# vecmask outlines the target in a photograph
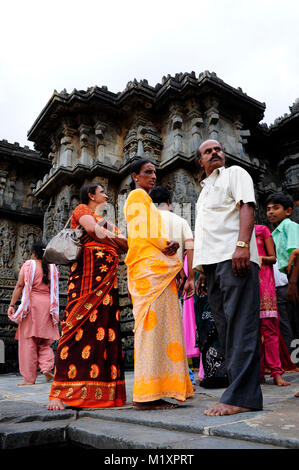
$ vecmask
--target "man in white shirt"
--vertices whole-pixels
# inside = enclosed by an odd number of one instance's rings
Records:
[[[254,231],[254,215],[255,197],[253,183],[249,174],[239,166],[225,167],[225,155],[219,142],[212,140],[207,140],[201,144],[197,152],[198,164],[205,169],[206,178],[201,182],[202,190],[198,199],[195,232],[193,268],[202,273],[198,280],[200,288],[204,290],[207,282],[208,297],[225,359],[230,384],[220,398],[220,402],[204,412],[210,416],[221,416],[262,409],[263,402],[259,378],[260,367],[259,354],[259,318],[260,296],[258,271],[259,267],[258,253]]]
[[[184,251],[186,250],[187,261],[188,265],[188,277],[184,286],[184,290],[187,294],[186,298],[192,297],[195,293],[193,265],[193,256],[194,240],[192,231],[187,221],[183,218],[171,211],[171,195],[167,188],[163,186],[157,186],[150,192],[150,196],[160,212],[163,221],[170,240],[176,241],[179,243],[179,247],[176,253],[184,265]]]

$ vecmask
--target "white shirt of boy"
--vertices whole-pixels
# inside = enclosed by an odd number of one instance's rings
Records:
[[[171,207],[167,203],[156,205],[160,213],[170,240],[173,240],[178,242],[180,246],[178,250],[177,249],[177,254],[182,262],[184,258],[184,249],[193,249],[194,244],[193,239],[193,234],[191,229],[187,221],[183,218],[171,211]]]

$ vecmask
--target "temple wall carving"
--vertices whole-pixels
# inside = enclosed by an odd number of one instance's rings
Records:
[[[257,202],[257,222],[267,223],[263,206],[265,199],[270,192],[282,189],[291,193],[298,187],[299,145],[297,134],[299,119],[298,101],[290,109],[290,113],[276,120],[271,128],[261,123],[266,105],[248,96],[239,88],[234,88],[225,83],[213,73],[204,72],[197,76],[193,72],[163,77],[162,82],[153,87],[145,80],[129,82],[123,92],[113,93],[105,87],[93,87],[83,90],[55,92],[27,134],[35,146],[35,150],[0,140],[0,261],[0,337],[5,339],[7,361],[0,371],[17,370],[17,351],[14,339],[15,326],[6,318],[7,307],[22,263],[29,258],[33,241],[42,238],[46,241],[63,228],[79,201],[80,187],[87,182],[97,181],[103,185],[109,197],[109,203],[103,215],[119,226],[122,233],[126,234],[123,206],[130,189],[129,164],[137,158],[150,158],[157,166],[157,183],[167,186],[172,195],[172,209],[178,214],[186,218],[193,230],[195,222],[195,206],[200,190],[202,171],[194,162],[195,152],[201,142],[208,138],[218,139],[223,145],[228,165],[241,165],[250,173],[255,183]],[[118,273],[122,338],[125,354],[126,368],[133,368],[134,347],[132,306],[128,294],[126,267],[121,255]],[[62,315],[66,302],[66,285],[69,267],[59,267],[60,279],[60,309]]]

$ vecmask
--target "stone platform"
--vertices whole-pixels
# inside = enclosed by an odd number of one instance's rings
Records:
[[[78,447],[92,449],[173,449],[187,450],[194,449],[299,449],[299,398],[295,398],[294,394],[299,391],[299,373],[291,373],[283,375],[292,383],[287,387],[275,387],[270,377],[262,386],[264,405],[263,411],[220,417],[209,417],[204,415],[204,410],[217,402],[224,389],[205,389],[197,385],[194,397],[179,405],[178,409],[168,410],[136,411],[132,404],[133,372],[126,372],[126,378],[128,402],[124,408],[96,409],[72,409],[67,407],[64,411],[48,411],[46,407],[50,386],[42,375],[38,376],[37,383],[32,386],[17,386],[23,378],[17,374],[0,375],[0,449],[15,451],[33,447],[40,448]]]

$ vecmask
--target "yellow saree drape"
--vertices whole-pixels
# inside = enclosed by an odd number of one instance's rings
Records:
[[[128,230],[128,244],[129,248],[125,261],[128,268],[128,287],[133,304],[135,344],[133,401],[144,402],[156,400],[165,397],[175,398],[182,401],[193,395],[193,388],[189,376],[187,360],[185,350],[181,316],[175,277],[183,266],[177,255],[167,256],[162,253],[167,244],[167,236],[161,216],[148,194],[143,189],[136,189],[129,194],[124,209]]]

